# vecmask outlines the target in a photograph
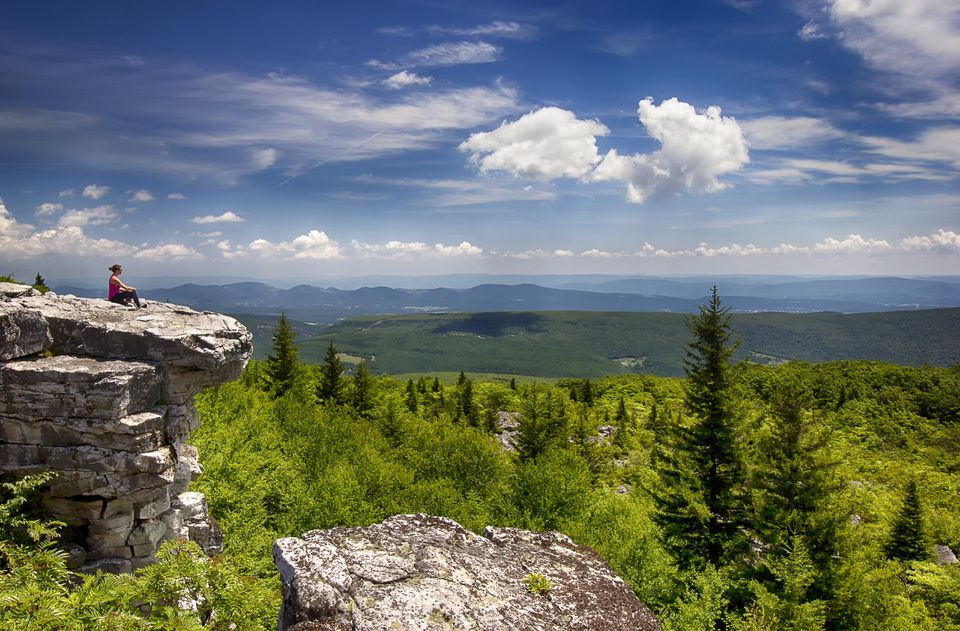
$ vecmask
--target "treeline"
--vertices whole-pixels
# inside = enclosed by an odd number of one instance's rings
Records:
[[[313,529],[370,524],[397,513],[425,512],[449,517],[478,532],[487,524],[563,532],[596,549],[658,615],[667,629],[960,629],[960,566],[937,564],[938,545],[960,551],[960,369],[908,368],[874,362],[794,363],[771,368],[730,362],[737,340],[717,295],[692,320],[685,379],[627,376],[545,383],[475,382],[463,374],[454,384],[427,375],[405,381],[370,374],[363,362],[349,375],[332,343],[321,366],[301,364],[292,332],[281,316],[268,360],[251,363],[239,381],[208,390],[197,399],[202,425],[193,435],[205,472],[196,483],[226,532],[225,552],[217,565],[256,596],[242,617],[226,598],[225,613],[197,625],[236,622],[243,628],[264,628],[279,604],[279,584],[270,551],[273,540]]]

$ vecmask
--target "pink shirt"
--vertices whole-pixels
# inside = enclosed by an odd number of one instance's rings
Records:
[[[116,275],[112,275],[109,282],[108,289],[108,300],[112,300],[121,290],[119,284],[119,280]]]

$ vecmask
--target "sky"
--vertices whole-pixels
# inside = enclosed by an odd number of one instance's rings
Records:
[[[127,282],[149,276],[268,278],[479,273],[960,275],[960,4],[953,0],[705,0],[575,2],[402,2],[92,1],[5,0],[0,7],[0,272],[30,281],[40,271],[50,284],[66,279],[106,277],[109,264],[123,263]]]

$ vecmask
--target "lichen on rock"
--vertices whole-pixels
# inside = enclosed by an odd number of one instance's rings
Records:
[[[299,538],[279,539],[274,545],[274,557],[281,574],[284,596],[279,629],[294,631],[348,629],[355,631],[448,629],[549,631],[660,630],[659,621],[594,550],[574,543],[569,537],[556,532],[538,533],[508,528],[488,528],[478,536],[450,519],[422,514],[395,516],[368,527],[310,531]],[[542,575],[550,585],[549,590],[533,594],[528,587],[530,574]]]

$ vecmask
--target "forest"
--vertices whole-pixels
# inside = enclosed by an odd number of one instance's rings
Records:
[[[207,390],[198,399],[202,425],[192,436],[205,471],[194,487],[203,492],[226,535],[224,554],[210,562],[190,542],[167,543],[160,563],[130,576],[72,577],[56,547],[56,525],[31,510],[33,492],[47,481],[42,475],[5,485],[0,512],[0,622],[8,629],[274,629],[280,601],[279,579],[270,554],[273,540],[314,529],[371,524],[397,513],[423,512],[449,517],[477,532],[489,525],[560,531],[597,550],[670,630],[960,629],[960,565],[939,563],[937,557],[960,546],[960,368],[907,367],[873,361],[797,362],[767,367],[735,359],[737,334],[716,293],[690,320],[683,378],[628,375],[536,382],[473,380],[463,373],[450,382],[425,374],[405,379],[372,375],[365,362],[346,367],[332,339],[320,365],[302,364],[291,325],[281,315],[267,360],[250,362],[240,380]],[[516,423],[506,449],[501,434],[506,421]],[[193,608],[176,607],[185,592],[193,596]]]

